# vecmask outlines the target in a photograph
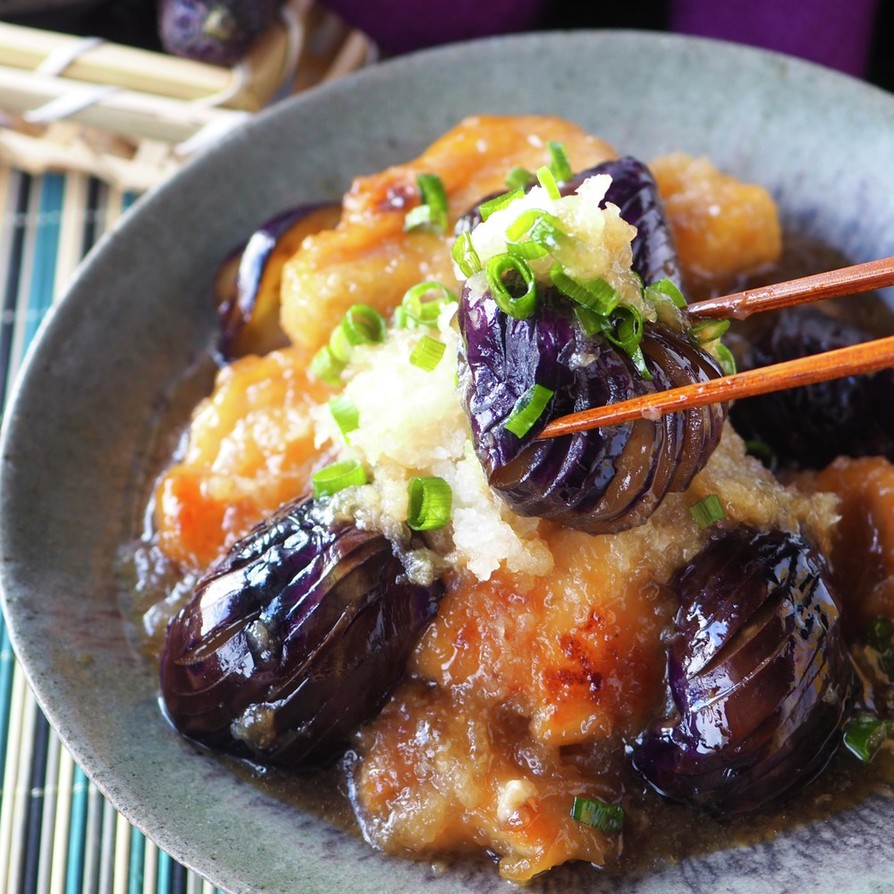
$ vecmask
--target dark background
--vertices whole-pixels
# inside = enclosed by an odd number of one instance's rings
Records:
[[[9,18],[20,23],[81,34],[95,35],[119,42],[156,50],[160,49],[156,26],[156,0],[107,0],[86,13],[55,14],[47,16]],[[626,0],[622,3],[601,0],[597,2],[582,0],[551,0],[539,26],[545,29],[614,28],[627,29],[668,30],[667,0]],[[864,79],[885,89],[894,91],[894,8],[894,3],[879,0],[876,24],[870,62]],[[777,0],[782,4],[799,2],[799,0]],[[425,0],[417,0],[424,7]]]

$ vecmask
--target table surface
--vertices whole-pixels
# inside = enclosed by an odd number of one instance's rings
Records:
[[[23,672],[14,655],[5,624],[0,617],[0,891],[9,894],[134,894],[156,892],[167,894],[214,894],[216,888],[174,861],[119,815],[76,765],[37,706]],[[60,295],[78,262],[103,233],[110,230],[135,197],[85,174],[63,173],[35,176],[0,165],[0,294],[4,306],[0,322],[0,400],[5,401],[23,355],[46,311]],[[599,13],[581,14],[577,4],[556,3],[547,24],[551,27],[643,27],[661,30],[666,24],[663,3],[635,0],[622,11],[605,11],[605,4],[598,4]],[[882,4],[867,80],[885,89],[894,89],[894,54],[885,53],[886,35],[894,35],[894,4]]]

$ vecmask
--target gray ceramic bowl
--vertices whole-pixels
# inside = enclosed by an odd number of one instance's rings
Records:
[[[894,253],[894,97],[846,77],[774,54],[701,40],[641,33],[579,32],[491,39],[399,58],[279,106],[231,137],[143,202],[90,257],[38,338],[5,421],[0,508],[2,590],[14,644],[45,710],[78,761],[124,815],[171,854],[227,890],[276,894],[323,892],[505,892],[492,867],[462,866],[435,872],[429,865],[386,858],[316,817],[289,808],[194,751],[168,729],[157,708],[154,670],[130,649],[119,612],[115,557],[132,524],[135,489],[166,388],[206,349],[214,326],[207,288],[220,257],[265,217],[289,203],[338,196],[355,176],[410,157],[467,113],[554,112],[582,124],[624,151],[645,158],[673,149],[711,156],[720,166],[769,186],[781,205],[786,226],[831,243],[857,262]],[[875,798],[822,823],[801,824],[764,845],[717,852],[622,878],[585,867],[563,869],[530,887],[535,892],[743,892],[760,891],[867,892],[894,889],[894,803]]]

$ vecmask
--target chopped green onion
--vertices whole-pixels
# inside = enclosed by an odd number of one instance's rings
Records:
[[[319,499],[333,495],[349,487],[367,484],[368,479],[365,469],[357,460],[351,459],[334,463],[321,469],[312,475],[313,494],[315,499]]]
[[[570,180],[573,174],[566,150],[563,144],[557,141],[549,141],[548,148],[551,159],[549,166],[556,180],[562,182]]]
[[[737,369],[736,361],[734,356],[727,346],[719,341],[713,348],[714,353],[724,375],[731,375],[735,373]]]
[[[689,331],[690,337],[700,345],[704,345],[721,337],[727,330],[730,324],[730,320],[708,320],[695,324]]]
[[[537,305],[537,295],[534,273],[524,259],[515,257],[507,253],[492,256],[485,269],[488,283],[492,296],[499,307],[508,315],[517,319],[527,319],[535,312]],[[508,273],[517,283],[520,278],[525,290],[517,296],[512,293],[509,286],[504,282],[504,278]]]
[[[423,335],[412,351],[409,359],[411,363],[427,372],[433,371],[441,360],[446,348],[445,343],[427,335]]]
[[[432,327],[436,326],[441,310],[446,304],[458,302],[456,296],[448,288],[438,281],[430,280],[419,283],[407,290],[401,302],[409,322]],[[422,300],[433,293],[435,297],[430,300]]]
[[[355,304],[350,307],[330,336],[328,347],[334,359],[344,366],[349,360],[354,347],[361,344],[378,343],[384,340],[387,327],[384,317],[372,307],[362,304]]]
[[[517,400],[503,427],[519,438],[523,438],[539,420],[554,394],[554,391],[535,383]]]
[[[597,829],[606,834],[618,834],[622,830],[624,815],[623,808],[617,804],[611,804],[598,799],[575,796],[572,804],[571,815],[574,820]]]
[[[850,719],[845,726],[843,736],[843,744],[860,760],[865,763],[870,763],[892,732],[892,723],[868,712],[860,712]]]
[[[526,187],[533,183],[536,179],[535,175],[528,170],[520,166],[514,166],[505,177],[504,182],[510,190]]]
[[[478,207],[479,213],[483,221],[488,219],[492,214],[504,208],[517,199],[522,197],[525,193],[524,189],[520,187],[481,203]]]
[[[663,295],[671,299],[675,306],[679,308],[685,307],[687,303],[686,299],[679,287],[671,279],[661,279],[649,285],[648,289]]]
[[[316,352],[309,365],[310,371],[319,379],[335,387],[341,384],[341,374],[346,364],[335,356],[327,344]]]
[[[428,477],[415,477],[410,480],[408,487],[408,515],[407,524],[412,530],[421,531],[440,529],[450,522],[452,511],[452,492],[449,484],[442,478],[435,476]]]
[[[473,244],[470,233],[464,232],[457,236],[451,249],[451,257],[463,275],[469,277],[482,270],[482,264]]]
[[[604,330],[604,335],[611,343],[628,354],[641,377],[646,380],[651,380],[652,376],[647,367],[641,347],[644,325],[642,314],[635,307],[622,305],[615,308],[610,319],[611,325]]]
[[[359,424],[359,411],[356,405],[348,398],[344,395],[340,394],[329,400],[328,405],[330,412],[343,435],[347,435],[358,428]]]
[[[521,214],[507,227],[506,236],[508,241],[517,242],[525,236],[551,250],[560,248],[562,239],[566,236],[560,225],[560,220],[549,212],[536,208],[526,210]]]
[[[538,180],[540,184],[546,191],[549,198],[555,201],[561,198],[561,194],[554,174],[549,166],[544,165],[537,169],[536,174]]]
[[[448,204],[446,192],[439,176],[434,174],[419,174],[416,179],[420,195],[420,205],[413,208],[406,215],[404,225],[405,231],[420,228],[429,228],[439,232],[444,232],[447,226],[448,218]]]
[[[557,264],[550,269],[550,276],[553,283],[560,291],[579,305],[586,308],[600,317],[607,317],[613,312],[620,302],[620,297],[616,290],[607,282],[600,278],[585,283],[578,280],[568,274],[561,265]]]
[[[717,494],[710,494],[689,507],[689,513],[701,529],[705,529],[715,522],[725,518],[725,511]]]

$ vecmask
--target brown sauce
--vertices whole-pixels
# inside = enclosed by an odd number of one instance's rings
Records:
[[[660,799],[625,767],[620,770],[626,816],[622,855],[604,870],[612,873],[641,872],[685,857],[767,840],[793,827],[833,816],[874,796],[894,798],[894,753],[884,750],[870,766],[863,766],[842,748],[822,776],[781,811],[723,823]],[[133,522],[134,547],[123,558],[122,608],[137,649],[153,664],[157,663],[165,622],[187,598],[193,582],[155,548],[146,530],[146,512],[155,478],[177,453],[179,440],[200,394],[207,393],[210,368],[203,362],[179,383],[158,415],[157,426],[142,463],[140,486],[136,489]],[[272,797],[322,818],[351,833],[359,835],[342,771],[337,765],[309,776],[293,776],[277,771],[261,771],[224,757],[210,756],[221,761]],[[784,279],[845,265],[848,261],[829,248],[803,241],[790,234],[786,241],[788,247],[778,266],[750,284]],[[829,312],[853,321],[880,335],[894,333],[894,314],[879,297],[870,295],[826,304]],[[748,324],[734,324],[732,339],[748,339]]]

